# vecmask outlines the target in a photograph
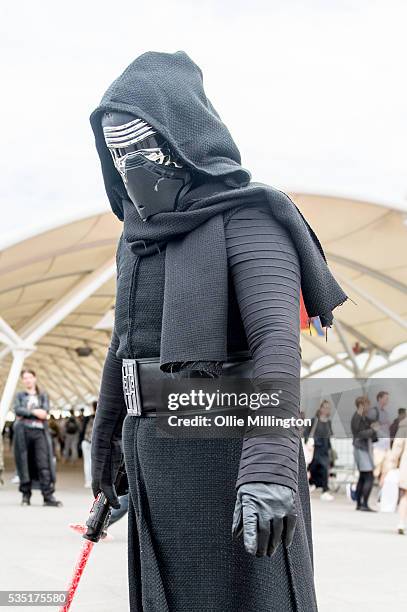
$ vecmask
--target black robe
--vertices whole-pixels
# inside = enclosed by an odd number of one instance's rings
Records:
[[[329,271],[319,240],[288,196],[268,186],[250,183],[250,173],[240,165],[240,154],[228,130],[204,93],[201,71],[184,52],[170,53],[146,53],[136,59],[110,87],[91,117],[106,188],[113,211],[125,223],[118,253],[118,289],[113,338],[105,364],[93,437],[93,454],[107,442],[112,430],[119,431],[125,411],[121,382],[121,357],[159,357],[163,372],[199,365],[199,370],[225,362],[234,333],[240,337],[242,322],[254,364],[254,379],[282,376],[300,380],[299,317],[300,283],[309,315],[319,315],[324,325],[332,324],[332,310],[347,298]],[[129,520],[129,585],[132,612],[290,612],[314,612],[317,608],[313,581],[311,528],[308,487],[302,449],[297,436],[272,441],[268,439],[222,440],[166,440],[156,435],[154,418],[127,417],[124,423],[123,442],[130,489]],[[104,111],[124,111],[147,121],[167,140],[177,157],[193,171],[197,183],[173,213],[160,213],[144,224],[129,200],[105,144],[100,121]],[[288,485],[296,491],[298,522],[292,547],[287,551],[281,546],[272,558],[256,559],[246,553],[241,542],[230,539],[236,484],[257,481]],[[232,293],[228,289],[228,275],[236,292],[241,319],[229,330]],[[296,393],[288,412],[298,414],[300,393]]]

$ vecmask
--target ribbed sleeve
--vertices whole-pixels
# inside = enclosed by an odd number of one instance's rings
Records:
[[[92,448],[92,460],[98,461],[97,452],[99,446],[109,448],[112,437],[120,439],[121,435],[122,424],[127,413],[122,386],[122,360],[116,357],[116,353],[119,342],[115,331],[113,331],[111,342],[106,357],[103,370],[96,414],[93,430],[93,438],[98,440],[97,448]]]
[[[270,214],[260,209],[248,208],[239,211],[232,216],[225,227],[227,254],[237,299],[251,354],[254,361],[254,381],[257,388],[262,391],[281,389],[285,399],[274,413],[284,417],[299,416],[300,386],[299,304],[301,280],[298,255],[289,234]],[[249,482],[260,481],[286,485],[295,490],[297,486],[299,439],[297,430],[290,428],[281,435],[248,436],[244,439],[238,477],[236,486]],[[259,408],[258,413],[273,414],[273,407]]]
[[[122,268],[123,264],[120,257],[123,247],[123,235],[121,235],[118,244],[116,255],[116,266],[117,270],[116,277],[117,288],[116,297],[115,322],[110,342],[103,369],[97,409],[93,430],[97,432],[102,445],[109,446],[111,436],[121,439],[121,432],[122,426],[127,410],[123,392],[122,381],[122,359],[117,357],[117,353],[119,349],[120,339],[117,330],[117,323],[121,323],[120,318],[124,318],[123,304],[125,303],[119,289],[119,279],[123,272]],[[118,305],[119,301],[121,309],[118,312]],[[126,287],[126,291],[130,291],[130,287]]]

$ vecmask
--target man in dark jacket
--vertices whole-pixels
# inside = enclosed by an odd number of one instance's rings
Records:
[[[362,511],[371,512],[375,511],[367,504],[373,487],[374,478],[373,474],[374,466],[373,449],[372,445],[377,439],[377,432],[381,425],[377,422],[373,422],[369,417],[369,399],[365,396],[360,396],[355,399],[356,411],[351,420],[351,429],[353,437],[354,455],[357,468],[359,471],[359,477],[356,489],[356,500],[357,504],[356,509]]]
[[[70,460],[71,463],[75,463],[78,458],[78,449],[80,434],[80,424],[75,416],[74,410],[70,410],[70,416],[66,420],[64,426],[64,442],[63,457],[65,461]]]

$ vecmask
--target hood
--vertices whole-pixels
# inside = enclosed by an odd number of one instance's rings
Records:
[[[194,171],[204,176],[218,178],[230,186],[237,187],[247,185],[250,180],[250,173],[241,166],[240,153],[227,128],[205,94],[201,69],[182,50],[175,53],[148,52],[135,59],[112,84],[105,93],[100,104],[92,114],[90,119],[102,168],[106,191],[114,213],[123,221],[122,197],[123,193],[121,177],[115,168],[105,143],[101,123],[101,115],[107,111],[119,111],[131,113],[149,123],[166,139],[177,156]]]

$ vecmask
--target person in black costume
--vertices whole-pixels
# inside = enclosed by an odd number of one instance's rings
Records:
[[[368,415],[370,404],[367,396],[360,396],[355,399],[356,410],[351,420],[351,429],[353,437],[354,454],[356,466],[359,471],[359,477],[356,488],[356,510],[367,512],[375,512],[368,504],[369,499],[374,483],[374,475],[373,442],[378,440],[377,433],[380,427],[379,422],[372,422]]]
[[[33,480],[38,480],[43,498],[43,506],[59,507],[63,504],[54,497],[55,471],[52,442],[47,423],[47,419],[50,406],[48,396],[45,391],[40,391],[37,384],[35,372],[31,370],[22,370],[21,377],[25,390],[16,394],[14,402],[14,410],[16,417],[14,428],[14,451],[16,467],[20,482],[19,489],[22,494],[22,505],[27,506],[31,505],[32,486]]]
[[[314,440],[314,451],[312,460],[308,468],[310,473],[309,484],[314,487],[322,489],[321,500],[330,501],[334,499],[329,492],[328,479],[329,481],[329,472],[331,464],[331,438],[333,434],[332,425],[330,418],[330,403],[325,399],[321,404],[315,416],[309,429],[305,433],[305,440],[312,436]]]
[[[166,377],[193,374],[218,378],[232,372],[251,377],[260,389],[269,389],[269,381],[277,378],[287,396],[281,416],[298,417],[300,364],[299,329],[300,287],[310,316],[320,316],[323,325],[332,325],[332,310],[347,298],[330,273],[317,237],[288,196],[270,186],[250,182],[250,173],[240,165],[240,155],[232,137],[204,93],[201,70],[183,51],[172,54],[149,52],[137,58],[109,88],[91,118],[107,192],[113,211],[124,224],[117,252],[117,290],[114,329],[103,372],[92,442],[92,484],[94,495],[103,490],[113,507],[119,506],[113,481],[121,460],[120,440],[122,436],[129,487],[129,591],[131,612],[214,612],[317,611],[313,578],[311,528],[307,478],[298,432],[294,427],[281,436],[255,435],[248,430],[244,439],[170,439],[157,435],[154,417],[161,405],[156,389]]]

